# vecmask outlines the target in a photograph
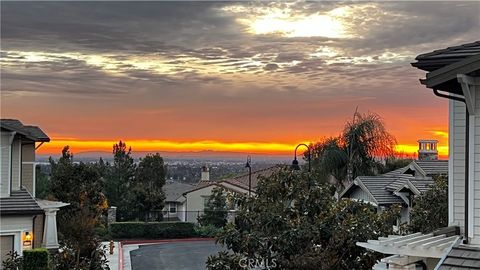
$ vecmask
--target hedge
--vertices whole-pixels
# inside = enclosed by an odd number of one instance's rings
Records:
[[[159,239],[180,238],[191,237],[195,236],[194,224],[186,222],[119,222],[115,222],[110,225],[110,234],[112,238],[119,239],[135,238],[154,239]]]
[[[23,253],[23,270],[51,270],[52,268],[50,262],[50,254],[48,250],[44,248],[36,248],[34,249],[28,250],[24,250]]]

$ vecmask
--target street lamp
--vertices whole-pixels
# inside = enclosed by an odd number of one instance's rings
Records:
[[[296,145],[296,147],[294,153],[294,159],[292,162],[291,169],[294,170],[300,170],[299,161],[298,163],[297,156],[297,150],[300,146],[304,146],[307,148],[308,152],[308,157],[307,155],[308,161],[308,172],[311,172],[311,151],[309,146],[303,143]]]
[[[249,169],[249,177],[248,192],[249,198],[251,194],[251,176],[252,170],[250,162],[251,164],[251,157],[249,156],[247,156],[247,161],[245,167]]]

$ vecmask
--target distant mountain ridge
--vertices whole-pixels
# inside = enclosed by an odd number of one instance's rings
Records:
[[[245,161],[247,156],[251,156],[254,159],[261,161],[273,161],[282,162],[290,160],[293,158],[293,150],[292,152],[292,156],[271,154],[262,154],[221,151],[205,150],[203,151],[188,151],[184,152],[166,151],[132,151],[132,156],[136,159],[141,158],[149,154],[153,154],[158,153],[167,160],[171,159],[176,160],[180,160],[184,159],[189,160],[212,160]],[[111,152],[103,151],[85,151],[83,152],[73,153],[75,159],[90,161],[98,160],[100,157],[106,161],[113,159],[113,155]],[[56,155],[46,154],[37,154],[37,161],[42,162],[47,161],[49,157],[58,158],[60,157],[60,153]]]

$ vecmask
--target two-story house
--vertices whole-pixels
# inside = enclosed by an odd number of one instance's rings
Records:
[[[56,214],[60,207],[68,205],[64,203],[35,199],[35,150],[50,139],[39,127],[23,125],[20,121],[12,119],[0,119],[1,130],[0,153],[0,261],[2,261],[6,254],[11,251],[16,251],[21,255],[23,250],[40,247],[45,247],[49,249],[58,249]]]
[[[447,48],[416,56],[416,62],[411,65],[427,72],[425,79],[421,79],[421,83],[431,90],[437,97],[447,99],[449,103],[449,147],[448,192],[448,222],[451,227],[425,234],[419,232],[404,236],[389,236],[357,243],[357,245],[379,252],[390,255],[377,264],[375,269],[433,269],[437,270],[470,269],[480,269],[480,41]]]

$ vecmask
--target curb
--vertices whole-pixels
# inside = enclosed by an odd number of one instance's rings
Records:
[[[162,243],[182,242],[204,241],[211,241],[216,239],[214,238],[181,238],[177,239],[169,239],[149,240],[129,240],[119,241],[120,245],[120,249],[122,249],[123,245],[142,244]],[[121,259],[123,260],[123,255]]]
[[[120,240],[118,243],[119,247],[118,245],[119,254],[118,265],[118,270],[122,270],[124,269],[123,264],[123,244]]]

